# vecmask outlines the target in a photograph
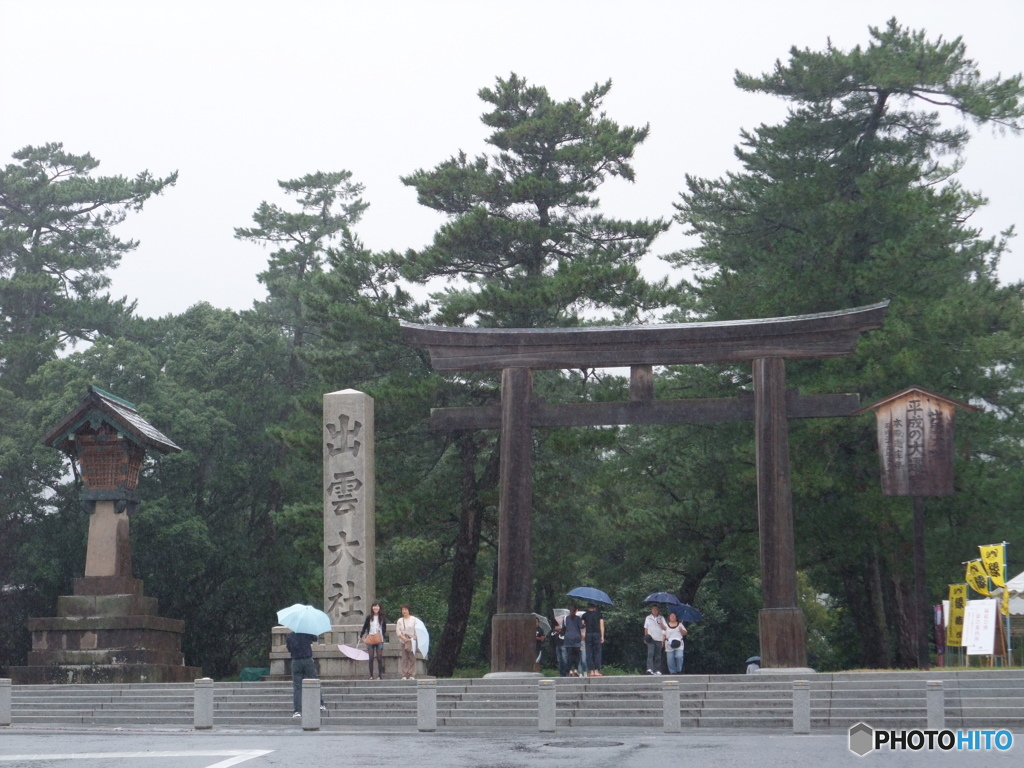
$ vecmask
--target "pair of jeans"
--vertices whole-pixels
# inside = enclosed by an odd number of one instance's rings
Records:
[[[684,646],[676,649],[666,648],[667,661],[669,674],[681,674],[683,669],[684,657]]]
[[[568,654],[568,649],[563,645],[556,645],[555,652],[559,674],[562,678],[568,676],[569,669]]]
[[[587,665],[591,671],[600,671],[602,660],[602,646],[599,635],[592,636],[588,635],[585,641],[587,657]]]
[[[315,660],[311,657],[305,657],[307,658],[291,659],[291,665],[293,681],[293,712],[302,712],[302,683],[303,679],[314,679],[318,678],[317,666]],[[323,705],[322,692],[320,704]]]
[[[653,673],[660,672],[662,660],[662,641],[656,641],[652,640],[648,641],[647,660],[647,670]]]
[[[581,648],[578,646],[566,646],[565,650],[567,658],[567,667],[568,665],[567,673],[579,665]]]

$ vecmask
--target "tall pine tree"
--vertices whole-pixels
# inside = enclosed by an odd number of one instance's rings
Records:
[[[648,128],[621,127],[601,111],[612,82],[597,85],[577,99],[555,101],[545,89],[513,74],[478,92],[488,108],[481,121],[492,130],[486,140],[494,151],[471,159],[463,151],[431,170],[419,170],[402,179],[417,191],[419,202],[449,217],[425,250],[407,253],[401,271],[413,281],[445,279],[450,283],[433,297],[438,306],[432,321],[447,325],[473,324],[490,327],[539,327],[572,326],[597,320],[631,323],[664,302],[664,285],[651,285],[640,277],[636,264],[668,224],[660,220],[623,221],[600,214],[596,192],[608,178],[634,179],[633,154],[648,136]],[[478,582],[477,559],[482,537],[496,508],[497,450],[495,441],[464,433],[457,437],[451,458],[459,478],[453,494],[458,496],[459,520],[452,537],[453,563],[446,623],[431,663],[432,674],[450,675],[458,659]],[[447,405],[494,403],[498,392],[493,378],[463,376],[440,395]],[[559,397],[561,375],[538,378],[537,391]],[[536,496],[554,499],[559,496],[538,486]],[[554,503],[545,513],[558,514]]]
[[[961,419],[958,456],[970,456],[991,469],[980,472],[958,463],[958,496],[930,502],[929,550],[967,552],[982,539],[994,514],[1023,528],[1018,509],[986,509],[976,500],[1000,498],[991,478],[1000,475],[997,444],[1009,434],[1021,434],[1022,286],[1000,284],[996,268],[1006,240],[985,237],[968,223],[984,199],[956,181],[970,132],[957,118],[1019,132],[1023,113],[1021,77],[983,79],[961,40],[932,40],[891,20],[884,28],[870,28],[871,43],[851,50],[791,50],[789,60],[761,76],[737,74],[736,83],[742,90],[772,94],[792,104],[784,123],[743,132],[737,154],[743,170],[718,179],[687,178],[676,218],[701,239],[699,245],[679,255],[677,260],[696,269],[693,310],[712,320],[774,316],[842,309],[888,299],[892,302],[884,328],[865,337],[852,357],[787,365],[788,382],[813,392],[859,391],[868,402],[914,384],[986,406],[986,414]],[[841,598],[848,621],[842,630],[861,640],[848,661],[878,666],[914,663],[910,629],[909,502],[881,497],[872,423],[865,419],[793,425],[794,500],[803,562],[818,574],[819,588]],[[933,556],[930,567],[938,582],[949,576]]]

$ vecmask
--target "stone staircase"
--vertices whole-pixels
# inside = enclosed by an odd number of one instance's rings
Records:
[[[933,672],[846,673],[803,675],[742,675],[658,677],[627,676],[559,679],[556,683],[556,723],[558,727],[662,727],[664,680],[679,683],[681,724],[685,728],[792,728],[792,681],[808,679],[811,691],[811,720],[813,729],[844,729],[862,720],[874,726],[922,728],[926,722],[925,681],[944,680],[946,728],[1003,728],[1024,732],[1024,670]],[[34,685],[12,687],[13,724],[92,725],[124,726],[149,725],[191,728],[193,721],[193,684],[158,684]],[[436,684],[438,728],[537,728],[538,692],[536,679],[439,679]],[[322,719],[323,727],[417,727],[417,683],[409,681],[323,680],[322,693],[329,712]],[[214,726],[258,727],[297,724],[291,717],[291,683],[270,681],[247,683],[217,683],[214,687]]]

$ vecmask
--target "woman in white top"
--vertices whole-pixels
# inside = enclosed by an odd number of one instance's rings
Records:
[[[409,604],[401,605],[402,616],[398,621],[396,627],[401,644],[401,672],[403,680],[415,679],[416,667],[415,647],[416,633],[416,619],[411,615]]]
[[[667,625],[664,634],[666,655],[669,673],[674,675],[682,673],[684,658],[684,638],[687,632],[683,624],[679,622],[675,612],[670,611]]]

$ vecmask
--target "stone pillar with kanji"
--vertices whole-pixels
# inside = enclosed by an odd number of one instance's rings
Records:
[[[375,595],[375,507],[374,402],[372,397],[354,389],[324,394],[323,410],[324,450],[323,454],[324,542],[324,609],[335,625],[362,624]]]

